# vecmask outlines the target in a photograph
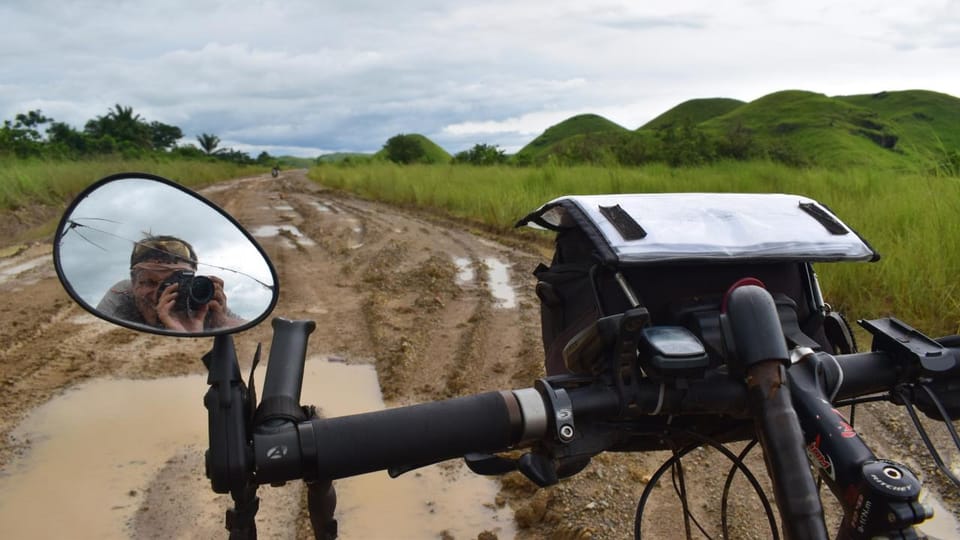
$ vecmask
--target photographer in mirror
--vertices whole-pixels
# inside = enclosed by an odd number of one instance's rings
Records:
[[[110,288],[98,304],[97,309],[106,315],[123,319],[136,324],[192,333],[237,326],[246,322],[228,309],[223,280],[218,277],[197,275],[197,255],[189,243],[175,236],[161,235],[149,235],[136,243],[130,257],[130,279],[120,281]]]

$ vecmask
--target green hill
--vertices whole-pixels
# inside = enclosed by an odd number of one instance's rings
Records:
[[[908,91],[882,92],[869,95],[837,96],[835,99],[873,110],[883,120],[891,125],[901,137],[898,147],[907,154],[913,154],[920,158],[928,157],[931,152],[938,154],[942,150],[960,150],[960,98],[945,94],[922,90],[910,90]]]
[[[418,136],[422,139],[421,143],[426,153],[428,163],[448,163],[452,160],[452,155],[435,143],[426,137],[421,135]]]
[[[699,128],[719,138],[735,129],[747,129],[759,145],[767,147],[788,147],[807,162],[829,166],[842,165],[874,165],[895,167],[908,166],[909,162],[898,149],[900,136],[894,125],[880,117],[875,111],[849,102],[806,91],[790,90],[767,95],[725,114],[702,123]]]
[[[275,163],[279,164],[283,169],[304,168],[308,168],[314,164],[314,160],[310,158],[306,158],[286,155],[278,156],[274,158]]]
[[[333,153],[325,154],[318,156],[315,160],[315,164],[330,163],[337,163],[354,160],[361,161],[371,159],[374,154],[351,152],[337,152]]]
[[[413,153],[423,156],[415,161],[431,164],[448,163],[452,160],[452,156],[438,145],[425,136],[420,134],[400,134],[390,139],[381,150],[374,154],[374,159],[387,159],[387,147],[393,139],[403,139],[405,143],[412,144],[418,147],[423,152],[417,151]]]
[[[695,99],[679,104],[632,132],[595,115],[579,115],[551,127],[517,154],[519,163],[538,163],[552,156],[564,163],[619,163],[629,165],[653,161],[661,161],[674,164],[696,164],[721,159],[743,159],[766,158],[793,164],[813,164],[830,167],[863,165],[904,170],[931,170],[951,155],[960,157],[960,99],[941,93],[917,90],[834,97],[802,90],[789,90],[772,93],[748,103],[726,98]]]
[[[553,147],[562,141],[574,137],[590,134],[602,134],[611,133],[616,134],[629,133],[628,129],[598,115],[592,114],[582,114],[570,118],[545,130],[542,134],[522,148],[515,156],[516,161],[520,163],[532,163],[540,161],[548,155]]]
[[[743,101],[727,98],[702,98],[685,101],[665,112],[643,125],[640,129],[662,129],[681,124],[684,120],[698,125],[703,122],[730,112],[745,104]]]

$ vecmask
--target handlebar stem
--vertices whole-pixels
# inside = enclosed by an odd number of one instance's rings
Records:
[[[796,413],[804,434],[807,454],[820,475],[840,502],[845,512],[838,536],[840,540],[865,539],[887,534],[897,538],[911,538],[906,532],[932,515],[932,511],[918,502],[921,483],[908,468],[895,462],[878,459],[843,416],[831,405],[826,396],[826,367],[840,365],[824,361],[829,356],[810,353],[793,366],[788,373]]]

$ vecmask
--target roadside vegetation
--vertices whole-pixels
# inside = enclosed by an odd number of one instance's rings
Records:
[[[699,167],[672,167],[660,164],[641,167],[549,166],[525,168],[506,166],[419,165],[405,166],[388,163],[346,166],[318,166],[309,171],[310,178],[326,186],[350,191],[364,197],[448,215],[501,234],[519,234],[527,238],[552,238],[536,231],[515,231],[512,226],[522,217],[555,197],[568,194],[655,192],[763,192],[803,194],[827,205],[874,247],[883,257],[876,263],[821,264],[817,267],[827,301],[852,319],[894,315],[928,333],[939,335],[960,333],[960,219],[960,178],[862,167],[839,170],[791,167],[780,163],[727,161]]]
[[[185,137],[180,127],[144,119],[130,107],[117,104],[105,113],[89,120],[79,129],[44,115],[41,110],[32,110],[3,121],[0,127],[0,210],[11,210],[31,203],[52,204],[62,203],[100,177],[122,171],[136,171],[160,174],[190,186],[262,171],[264,167],[288,163],[288,158],[274,157],[263,151],[255,160],[245,153],[221,146],[220,138],[214,134],[202,133],[195,136],[196,144],[184,143]]]
[[[543,203],[565,194],[652,192],[777,192],[806,195],[825,203],[869,241],[884,258],[877,264],[824,265],[820,279],[832,306],[852,316],[871,318],[894,314],[933,334],[960,333],[960,245],[960,98],[923,90],[830,97],[812,92],[789,90],[770,94],[748,103],[726,98],[695,99],[677,105],[639,128],[630,129],[593,114],[577,115],[551,127],[511,156],[483,143],[449,158],[434,151],[432,142],[420,135],[394,137],[378,154],[320,161],[309,173],[317,182],[396,204],[425,208],[469,221],[509,235],[514,222]],[[391,151],[402,140],[403,160]]]
[[[131,171],[150,173],[165,177],[187,186],[197,187],[218,181],[246,175],[262,173],[264,169],[227,161],[135,159],[107,158],[98,160],[66,161],[54,160],[24,160],[0,158],[0,211],[9,211],[35,204],[62,206],[90,184],[103,177],[120,172]]]
[[[895,314],[931,334],[960,333],[960,145],[960,98],[926,91],[883,92],[869,95],[832,97],[790,89],[746,103],[721,97],[683,102],[634,131],[593,114],[579,115],[553,126],[512,156],[497,146],[481,143],[452,155],[423,135],[411,133],[392,136],[376,154],[340,153],[309,159],[270,156],[264,152],[257,159],[221,146],[216,134],[196,134],[196,144],[183,145],[180,128],[146,120],[120,104],[76,130],[32,110],[0,126],[0,210],[14,210],[34,203],[59,206],[91,182],[110,173],[133,170],[155,173],[192,186],[265,171],[264,167],[310,167],[309,176],[319,183],[390,203],[421,208],[467,221],[487,230],[545,241],[550,236],[511,228],[517,220],[549,200],[567,194],[650,192],[774,192],[802,194],[828,205],[877,249],[884,258],[877,264],[823,265],[820,275],[827,300],[853,318]]]
[[[379,153],[363,155],[352,154],[321,160],[317,163],[383,161],[438,164],[450,163],[474,165],[505,164],[521,166],[560,165],[593,165],[609,167],[633,167],[661,163],[673,166],[699,166],[726,161],[771,161],[797,167],[821,167],[839,169],[850,167],[874,167],[902,172],[960,176],[960,98],[924,90],[916,90],[830,97],[809,91],[789,90],[769,94],[749,103],[727,98],[695,99],[683,102],[635,129],[622,126],[595,114],[579,114],[550,127],[514,154],[489,159],[489,145],[481,144],[452,156],[421,134],[402,134],[391,138]]]

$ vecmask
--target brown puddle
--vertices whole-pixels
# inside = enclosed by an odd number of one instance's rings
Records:
[[[930,505],[934,511],[934,517],[917,527],[922,533],[926,534],[931,540],[960,538],[960,523],[957,518],[944,505],[942,501],[929,492],[921,493],[921,502]]]
[[[140,508],[155,476],[175,456],[206,449],[206,413],[201,400],[207,388],[205,375],[149,380],[96,380],[79,386],[33,411],[13,434],[19,440],[29,440],[29,449],[0,472],[0,528],[6,538],[72,537],[125,538],[136,536],[130,526],[137,512],[165,512],[161,507]],[[367,538],[440,538],[444,531],[456,538],[476,538],[481,531],[495,532],[500,539],[511,538],[516,534],[510,510],[492,506],[498,487],[495,481],[468,473],[458,460],[413,471],[393,480],[383,471],[337,482],[340,537],[345,540]],[[328,417],[384,408],[374,369],[368,365],[347,365],[318,358],[307,361],[301,401],[318,405]],[[198,501],[197,505],[218,506],[212,514],[222,516],[227,503],[217,500],[204,479],[205,493],[171,494],[170,500],[188,498]],[[203,478],[202,467],[190,471],[186,489],[198,490],[196,477]],[[197,517],[181,516],[185,520],[210,520],[211,508],[196,508]],[[220,519],[209,529],[223,531]],[[268,495],[271,487],[261,487],[260,496]]]

